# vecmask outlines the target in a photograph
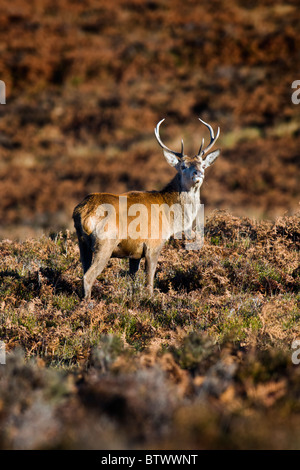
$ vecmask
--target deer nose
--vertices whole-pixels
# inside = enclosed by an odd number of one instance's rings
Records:
[[[196,182],[201,182],[203,180],[204,176],[204,172],[200,170],[195,169],[193,173],[193,180],[196,184]]]

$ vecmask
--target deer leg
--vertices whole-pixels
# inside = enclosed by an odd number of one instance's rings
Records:
[[[109,240],[107,240],[96,247],[95,248],[93,259],[91,265],[88,270],[84,273],[83,280],[83,288],[84,298],[88,300],[91,296],[92,287],[96,279],[101,273],[105,267],[111,256],[115,246],[115,242],[113,243]]]
[[[129,259],[129,272],[130,276],[134,277],[139,268],[140,262],[142,260],[138,259]]]
[[[145,255],[145,261],[146,281],[147,287],[151,295],[153,292],[154,277],[158,260],[159,255],[161,250],[160,249],[156,249],[154,250],[148,250]]]

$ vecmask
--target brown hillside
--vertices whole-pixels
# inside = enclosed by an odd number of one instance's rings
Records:
[[[2,0],[0,7],[0,78],[6,82],[8,104],[0,106],[0,235],[21,238],[45,230],[70,228],[72,208],[82,197],[93,191],[108,191],[119,192],[129,189],[158,189],[173,175],[154,138],[153,127],[163,117],[168,117],[162,135],[169,146],[178,147],[183,136],[188,152],[197,152],[203,133],[207,139],[207,132],[197,120],[198,116],[221,128],[220,142],[222,157],[208,173],[202,189],[202,196],[207,210],[225,208],[234,214],[273,218],[297,210],[299,201],[299,129],[300,107],[291,102],[291,83],[296,80],[300,49],[299,30],[300,12],[296,1],[285,2],[264,0],[259,2],[232,0],[225,2],[167,1],[117,0],[113,2],[90,0],[83,2],[42,0],[31,2]]]

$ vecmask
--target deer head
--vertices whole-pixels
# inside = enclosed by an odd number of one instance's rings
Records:
[[[193,157],[190,157],[184,154],[184,147],[183,140],[181,140],[181,152],[176,152],[168,148],[162,141],[159,134],[159,130],[161,123],[166,119],[162,119],[157,125],[155,129],[155,135],[159,144],[163,149],[164,155],[168,163],[175,168],[180,176],[181,185],[183,190],[189,191],[193,188],[198,189],[202,185],[204,178],[204,173],[205,169],[212,165],[220,153],[219,149],[208,153],[215,143],[219,136],[220,132],[219,126],[215,137],[214,132],[211,126],[200,118],[198,119],[209,129],[210,135],[210,142],[204,149],[204,137],[202,140],[198,154]]]

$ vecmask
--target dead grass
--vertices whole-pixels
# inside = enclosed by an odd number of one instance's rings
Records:
[[[87,0],[81,3],[70,0],[29,2],[1,0],[0,11],[0,78],[6,82],[7,104],[0,107],[0,237],[0,340],[6,342],[6,365],[0,365],[0,449],[300,449],[300,366],[292,363],[292,341],[300,338],[299,247],[300,242],[298,162],[299,154],[299,107],[290,102],[299,50],[299,9],[296,1],[262,0],[258,4],[237,0],[201,2],[197,1]],[[153,134],[154,125],[164,116],[168,118],[163,137],[168,145],[177,149],[183,136],[187,153],[197,152],[203,134],[197,116],[221,128],[220,144],[222,155],[205,180],[200,194],[207,213],[204,250],[189,253],[181,242],[172,240],[164,249],[158,267],[153,298],[146,293],[142,271],[134,282],[127,277],[127,261],[111,261],[94,286],[92,302],[81,302],[81,265],[70,216],[74,207],[88,192],[161,189],[172,177],[172,170],[165,162]],[[231,212],[210,212],[217,207]]]
[[[160,260],[153,297],[149,297],[144,288],[144,273],[140,273],[134,282],[127,277],[127,262],[113,259],[95,284],[92,301],[81,302],[81,269],[77,244],[74,235],[67,232],[22,242],[2,241],[0,246],[1,310],[0,339],[6,343],[7,365],[0,368],[1,448],[148,448],[293,448],[299,448],[299,408],[298,404],[299,368],[291,362],[293,340],[299,338],[299,256],[300,228],[298,216],[284,217],[273,222],[242,219],[218,211],[206,221],[205,246],[200,252],[186,251],[182,241],[171,241],[165,248]]]

